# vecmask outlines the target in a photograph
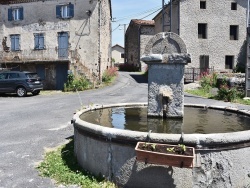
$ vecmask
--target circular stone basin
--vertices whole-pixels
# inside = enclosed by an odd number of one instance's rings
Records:
[[[237,113],[223,109],[217,110],[204,107],[197,108],[189,107],[185,107],[184,112],[184,119],[177,119],[169,118],[171,119],[153,118],[147,117],[147,107],[114,107],[112,108],[107,108],[90,111],[85,113],[80,116],[81,119],[90,123],[97,124],[107,127],[128,130],[136,131],[145,132],[151,131],[155,133],[160,133],[181,134],[182,132],[186,134],[199,133],[205,134],[216,133],[238,132],[239,131],[250,130],[250,117],[246,115]]]
[[[179,188],[184,187],[248,187],[250,183],[250,167],[249,163],[250,149],[250,130],[234,132],[205,134],[196,133],[190,134],[173,134],[153,132],[152,128],[145,129],[145,132],[119,129],[126,126],[116,124],[115,128],[102,126],[106,123],[110,121],[109,111],[99,111],[103,115],[102,121],[96,119],[97,123],[90,123],[81,119],[83,114],[95,111],[101,109],[119,107],[117,109],[131,107],[147,107],[146,103],[135,103],[131,104],[118,104],[101,106],[101,105],[91,107],[80,111],[75,114],[72,121],[74,126],[74,150],[78,163],[85,169],[96,175],[102,175],[108,179],[114,181],[118,187],[149,188],[155,187],[160,188],[165,188],[166,186]],[[139,142],[164,143],[174,145],[182,143],[195,149],[195,156],[192,169],[177,167],[172,167],[165,165],[150,165],[136,160],[135,146]],[[200,115],[195,114],[190,116],[189,121],[194,121],[209,109],[220,110],[213,112],[222,113],[226,121],[231,115],[235,118],[232,122],[240,119],[244,116],[250,116],[249,111],[236,109],[227,107],[186,104],[185,107],[199,107]],[[218,130],[222,120],[211,125]],[[246,122],[242,127],[248,127]],[[121,117],[117,117],[112,121],[119,119]],[[152,133],[146,131],[151,129]],[[141,118],[136,117],[136,121]]]

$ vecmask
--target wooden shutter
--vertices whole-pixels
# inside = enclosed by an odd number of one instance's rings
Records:
[[[8,21],[12,21],[13,19],[12,12],[12,8],[9,8],[8,11]]]
[[[57,5],[56,8],[56,18],[61,18],[61,5]]]
[[[74,17],[74,4],[69,4],[69,16],[70,18]]]
[[[20,20],[23,20],[23,16],[24,18],[23,13],[23,7],[20,7],[19,12],[20,10]]]

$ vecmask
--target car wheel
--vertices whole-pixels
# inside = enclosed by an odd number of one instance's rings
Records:
[[[33,91],[32,94],[34,95],[38,95],[40,92],[40,90],[35,90],[37,91]]]
[[[18,87],[16,91],[16,92],[19,97],[23,97],[26,96],[27,92],[25,88],[23,87]]]

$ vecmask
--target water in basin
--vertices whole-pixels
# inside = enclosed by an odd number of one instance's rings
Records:
[[[222,133],[242,131],[246,130],[250,130],[250,117],[246,116],[246,115],[220,110],[198,108],[184,107],[184,119],[166,119],[147,117],[147,107],[138,107],[134,108],[128,107],[115,107],[113,108],[108,108],[92,111],[87,112],[81,115],[81,119],[85,121],[107,127],[128,130],[136,131],[147,132],[151,130],[156,133],[174,133],[178,134],[182,132],[186,134],[199,133],[207,134],[212,133]]]

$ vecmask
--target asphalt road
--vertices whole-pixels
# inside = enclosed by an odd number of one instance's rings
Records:
[[[96,90],[90,90],[78,93],[61,93],[33,96],[31,95],[24,98],[20,98],[13,95],[0,96],[0,188],[50,188],[57,187],[51,179],[40,177],[37,170],[35,168],[40,161],[42,161],[46,148],[52,148],[66,143],[67,139],[73,136],[73,128],[70,122],[75,111],[80,108],[81,104],[85,105],[98,104],[109,104],[133,102],[147,102],[147,95],[148,91],[146,78],[138,73],[120,72],[118,77],[114,85]],[[250,106],[228,103],[185,94],[185,103],[202,104],[235,107],[241,109],[246,109],[250,110]]]
[[[40,177],[35,167],[42,160],[46,148],[52,148],[60,145],[66,142],[69,137],[73,136],[73,128],[70,122],[75,111],[80,108],[81,104],[85,105],[96,104],[105,104],[129,102],[147,102],[147,84],[144,77],[137,73],[120,72],[115,84],[111,86],[102,88],[97,90],[92,90],[76,93],[61,93],[33,96],[31,95],[24,98],[20,98],[13,95],[1,96],[0,99],[0,188],[35,188],[39,187],[44,188],[56,187],[51,179]]]

